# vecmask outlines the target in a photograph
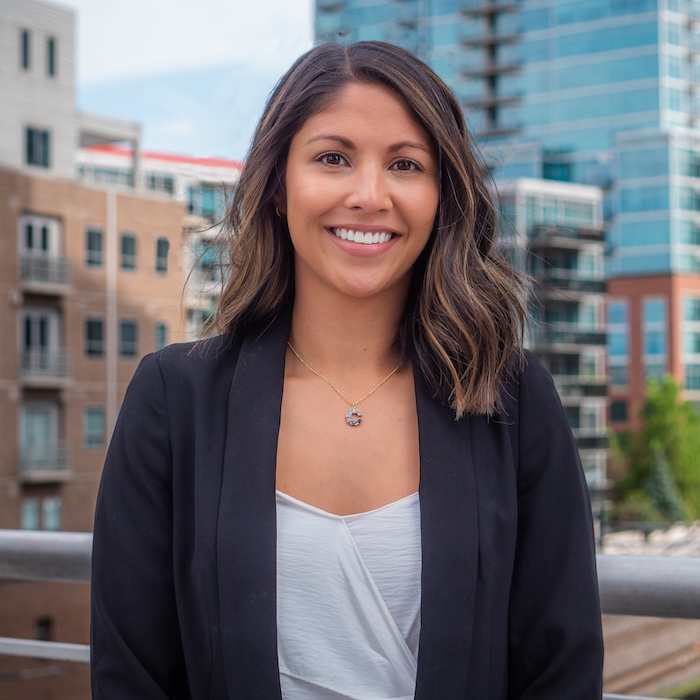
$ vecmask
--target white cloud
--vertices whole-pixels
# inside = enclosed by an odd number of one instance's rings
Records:
[[[64,4],[76,9],[78,20],[78,82],[83,85],[125,78],[175,72],[232,63],[244,63],[282,73],[296,57],[311,47],[313,33],[311,0],[150,0],[60,0]]]

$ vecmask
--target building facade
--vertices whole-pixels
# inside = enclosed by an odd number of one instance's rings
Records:
[[[2,330],[0,374],[0,527],[38,530],[91,531],[94,506],[106,446],[127,385],[142,355],[184,336],[180,304],[183,274],[178,255],[184,207],[174,201],[157,201],[141,195],[90,188],[64,178],[29,175],[10,169],[0,169],[0,230],[3,234],[0,261],[0,326]],[[0,582],[0,635],[87,643],[89,587],[78,584],[55,585]],[[0,696],[18,698],[87,696],[88,672],[84,665],[0,657]]]
[[[217,302],[228,269],[221,258],[220,250],[214,243],[220,233],[225,211],[243,167],[239,162],[217,158],[200,158],[159,153],[143,152],[139,159],[142,188],[150,193],[158,193],[161,197],[178,201],[184,206],[186,213],[182,228],[181,252],[183,265],[187,272],[182,302],[186,323],[185,334],[188,341],[200,338]],[[132,187],[133,149],[115,143],[82,147],[77,154],[79,180],[97,185],[109,184],[122,189]]]
[[[237,163],[141,153],[139,125],[79,111],[75,105],[75,13],[65,8],[36,0],[4,0],[0,5],[0,332],[0,529],[91,531],[95,501],[105,452],[128,383],[144,354],[197,335],[211,307],[215,284],[200,278],[212,261],[193,254],[207,237],[224,201],[220,182],[234,183],[242,167]],[[0,581],[0,636],[82,643],[89,642],[89,587],[85,584],[50,584]],[[26,659],[0,655],[0,697],[20,700],[89,698],[89,670],[86,664]]]
[[[602,487],[606,480],[607,442],[607,403],[605,335],[604,228],[602,216],[602,198],[599,188],[577,184],[520,179],[502,183],[499,189],[499,200],[504,222],[501,244],[518,267],[526,269],[536,281],[532,297],[531,310],[532,323],[528,331],[528,345],[541,359],[552,375],[574,434],[588,482],[591,486]]]
[[[696,0],[430,0],[409,0],[399,3],[364,0],[316,0],[316,39],[346,42],[376,38],[401,44],[431,65],[455,91],[490,170],[499,181],[537,178],[597,186],[602,192],[606,234],[606,275],[615,304],[610,308],[610,343],[611,421],[614,427],[635,422],[644,395],[646,378],[666,372],[672,373],[683,387],[687,398],[698,403],[699,347],[695,347],[694,307],[700,303],[696,281],[700,271],[700,121],[700,2]],[[628,327],[628,342],[621,345],[621,328]]]

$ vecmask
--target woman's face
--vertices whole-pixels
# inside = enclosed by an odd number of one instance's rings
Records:
[[[286,170],[286,200],[283,204],[294,249],[297,290],[307,290],[314,294],[332,292],[355,298],[365,298],[388,293],[405,295],[408,291],[411,269],[429,239],[437,211],[439,194],[437,157],[431,137],[415,119],[403,102],[387,88],[379,85],[353,82],[343,87],[328,107],[310,118],[291,140]]]

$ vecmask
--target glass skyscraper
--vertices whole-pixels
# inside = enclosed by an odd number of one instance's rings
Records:
[[[450,85],[462,103],[468,123],[497,181],[513,183],[519,179],[566,182],[599,187],[605,223],[608,320],[616,332],[608,334],[611,418],[622,423],[636,418],[647,379],[670,371],[682,385],[688,399],[700,405],[700,346],[693,309],[700,308],[700,0],[316,0],[315,37],[342,43],[379,38],[405,47],[432,66]]]

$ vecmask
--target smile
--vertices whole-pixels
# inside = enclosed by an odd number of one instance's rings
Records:
[[[337,237],[345,240],[368,245],[388,242],[392,239],[393,234],[387,231],[383,232],[368,232],[356,231],[351,229],[341,228],[331,228],[332,233]]]

